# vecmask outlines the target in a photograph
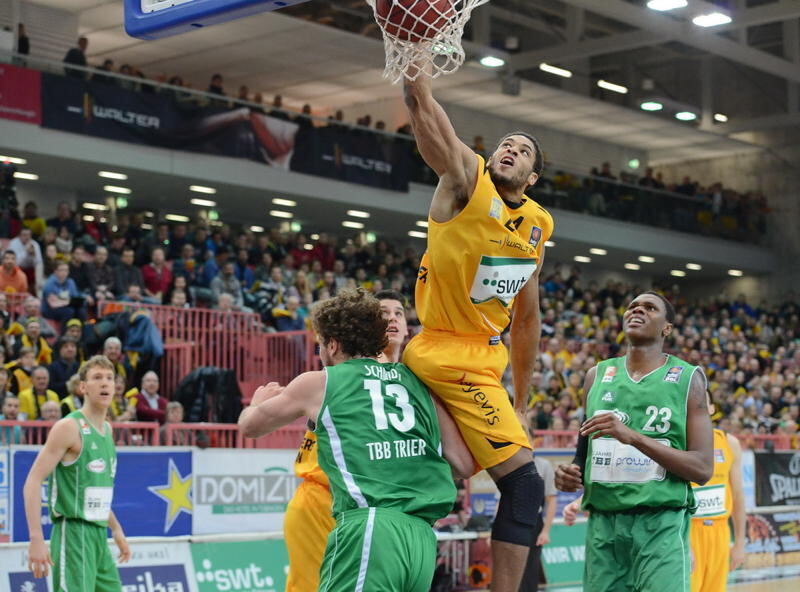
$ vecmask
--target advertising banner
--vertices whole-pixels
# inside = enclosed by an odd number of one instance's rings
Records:
[[[282,592],[285,588],[286,573],[288,572],[288,554],[283,540],[260,540],[258,541],[215,543],[194,543],[191,547],[198,592]]]
[[[567,526],[563,524],[553,524],[551,531],[551,542],[542,548],[542,560],[548,584],[552,584],[572,582],[581,582],[583,575],[583,568],[585,553],[585,541],[587,529],[586,521],[577,522],[572,526]]]
[[[755,452],[756,482],[756,502],[758,506],[795,505],[800,505],[800,452],[784,451],[776,451],[774,452]]]
[[[8,448],[0,448],[0,542],[8,542],[10,539],[11,528],[10,521],[10,486],[11,480],[10,453]]]
[[[800,511],[775,513],[751,514],[747,516],[746,542],[746,560],[745,567],[750,568],[800,564]]]
[[[41,72],[6,64],[0,63],[0,118],[40,125],[42,120],[41,97]]]
[[[298,484],[298,480],[293,473],[293,465],[296,454],[294,450],[257,449],[245,450],[208,449],[195,451],[195,468],[193,493],[194,507],[194,534],[281,531],[285,509]]]
[[[192,454],[191,450],[143,448],[135,450],[119,450],[112,508],[128,536],[175,536],[192,534]],[[12,541],[29,541],[22,492],[25,479],[39,450],[14,450],[12,461],[13,470],[12,501]],[[49,538],[52,525],[48,507],[48,487],[46,482],[41,493],[42,522],[46,539]]]

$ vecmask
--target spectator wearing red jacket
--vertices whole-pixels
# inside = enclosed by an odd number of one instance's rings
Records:
[[[159,394],[159,378],[155,372],[150,371],[144,374],[139,394],[136,398],[136,415],[138,421],[157,421],[162,425],[165,421],[168,400]]]
[[[172,281],[172,274],[166,263],[164,249],[160,247],[156,247],[152,250],[150,263],[142,267],[142,275],[145,286],[146,295],[151,298],[154,298],[161,302],[163,294],[169,289]]]

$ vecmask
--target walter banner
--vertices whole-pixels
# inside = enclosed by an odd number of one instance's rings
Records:
[[[800,505],[800,452],[782,451],[774,452],[755,452],[756,468],[756,498],[757,506]]]

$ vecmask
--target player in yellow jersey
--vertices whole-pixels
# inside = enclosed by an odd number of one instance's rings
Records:
[[[691,522],[690,542],[694,563],[691,579],[691,592],[725,592],[728,573],[742,565],[745,558],[745,541],[746,515],[742,481],[741,447],[736,437],[714,428],[714,470],[712,478],[703,486],[693,485],[695,496],[699,504]],[[730,544],[731,537],[728,521],[732,517],[734,529],[734,544]],[[709,413],[713,415],[714,407],[708,394]]]
[[[284,535],[289,555],[290,566],[286,588],[286,592],[312,592],[318,589],[320,568],[328,536],[336,524],[332,516],[332,500],[327,477],[318,465],[316,433],[308,430],[300,447],[295,463],[295,473],[302,481],[287,507],[284,524]],[[388,321],[387,335],[389,343],[383,353],[384,362],[399,362],[403,344],[408,334],[403,296],[395,291],[387,290],[376,294],[384,316]]]
[[[516,592],[522,576],[543,496],[543,484],[536,472],[523,424],[530,379],[538,353],[541,325],[539,306],[538,279],[544,255],[544,245],[554,229],[551,215],[524,193],[537,182],[543,167],[543,153],[534,137],[522,131],[506,135],[486,162],[460,141],[443,108],[433,98],[430,78],[423,73],[411,81],[416,72],[408,72],[403,91],[419,153],[440,178],[429,209],[427,249],[420,266],[416,287],[416,309],[424,330],[407,345],[403,361],[443,402],[456,422],[479,467],[487,469],[501,493],[492,533],[493,591]],[[510,321],[510,357],[514,388],[513,406],[500,380],[510,358],[500,338]]]

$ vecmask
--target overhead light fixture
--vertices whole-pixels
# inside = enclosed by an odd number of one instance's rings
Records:
[[[624,86],[609,82],[601,79],[597,81],[597,86],[604,89],[621,94],[628,94],[628,88]]]
[[[717,122],[723,123],[728,122],[728,118],[726,115],[719,113],[715,113],[714,116],[714,120]]]
[[[645,101],[640,104],[640,108],[643,110],[652,112],[659,111],[663,109],[663,103],[656,101]]]
[[[687,263],[686,266],[687,269],[695,271],[699,271],[702,270],[702,266],[700,264],[692,263]]]
[[[27,173],[17,171],[14,174],[14,178],[19,179],[36,181],[40,178],[37,174]]]
[[[108,171],[99,171],[98,174],[99,177],[111,179],[116,180],[128,180],[128,174],[119,173]]]
[[[684,277],[686,276],[686,272],[682,270],[671,270],[669,275],[676,277]]]
[[[633,158],[628,161],[628,168],[632,170],[638,170],[641,164],[640,160],[637,158]]]
[[[192,198],[190,201],[191,204],[204,207],[217,207],[217,202],[210,200],[203,199],[197,198]]]
[[[211,209],[208,212],[208,216],[209,220],[214,221],[218,221],[219,219],[219,213],[217,210]]]
[[[545,247],[550,248],[557,246],[555,245],[557,244],[553,241],[549,240],[545,242]]]
[[[304,250],[310,251],[314,248],[313,244],[309,243],[305,243],[303,246]]]
[[[109,207],[103,204],[94,203],[88,202],[84,202],[81,206],[85,209],[99,211],[105,211],[109,209]]]
[[[574,257],[574,261],[581,263],[589,263],[591,262],[591,258],[587,256],[578,255]]]
[[[153,228],[152,224],[147,223],[143,223],[139,226],[143,229],[146,230],[152,230]]]
[[[600,248],[590,248],[590,253],[596,255],[603,256],[607,255],[607,250]]]
[[[288,219],[293,217],[293,213],[279,210],[270,210],[269,215],[273,217],[282,218]]]
[[[342,222],[342,226],[347,228],[358,229],[362,229],[364,228],[364,224],[360,222],[346,220]]]
[[[297,205],[297,201],[282,198],[273,198],[272,201],[273,204],[276,205],[288,207],[294,207]]]
[[[675,114],[675,118],[682,121],[693,121],[697,119],[697,114],[690,111],[681,111]]]
[[[423,228],[427,228],[430,226],[429,225],[428,221],[422,220],[416,221],[416,226]]]
[[[365,238],[367,243],[375,243],[377,239],[377,237],[376,233],[372,232],[367,232]]]
[[[624,268],[628,270],[636,271],[640,270],[641,266],[639,264],[635,263],[624,263]]]
[[[573,74],[570,70],[564,69],[546,63],[542,63],[539,65],[539,69],[545,72],[566,78],[571,78]]]
[[[731,276],[736,277],[742,277],[743,275],[743,271],[736,269],[729,269],[727,273]]]
[[[82,216],[82,218],[83,221],[92,222],[96,219],[95,218],[93,215],[86,215]]]
[[[691,21],[696,25],[702,27],[712,27],[730,23],[732,20],[730,16],[720,12],[715,12],[697,16]]]
[[[127,195],[132,193],[131,189],[124,187],[105,185],[103,188],[104,191],[114,193],[118,193]]]
[[[290,223],[290,231],[293,232],[299,232],[302,230],[302,226],[300,222],[299,222],[295,220]]]
[[[168,214],[164,216],[166,220],[175,222],[186,223],[190,222],[190,218],[187,216],[176,214]]]
[[[643,263],[653,263],[655,262],[655,258],[651,256],[648,256],[642,255],[638,257],[638,260]]]
[[[346,215],[353,217],[365,219],[367,219],[371,216],[368,212],[359,210],[348,210]]]
[[[194,192],[206,194],[215,194],[218,192],[215,188],[199,185],[190,185],[189,189]]]
[[[319,240],[320,236],[319,234],[315,233],[314,233],[310,235],[311,240]]]
[[[27,164],[27,160],[23,158],[19,157],[15,157],[3,155],[0,155],[0,161],[18,165],[23,165]]]
[[[419,231],[413,230],[412,230],[408,232],[408,236],[415,238],[423,239],[427,238],[427,233]]]
[[[688,3],[687,0],[651,0],[647,3],[647,7],[653,10],[658,11],[668,11],[680,8],[686,7]]]
[[[257,233],[261,233],[265,231],[264,227],[255,225],[249,227],[249,229],[253,232]]]
[[[117,209],[123,209],[128,207],[128,199],[124,197],[116,197],[115,200],[116,205]]]
[[[491,68],[497,68],[501,67],[505,65],[505,60],[501,58],[494,56],[485,56],[480,59],[480,64],[486,67]]]

